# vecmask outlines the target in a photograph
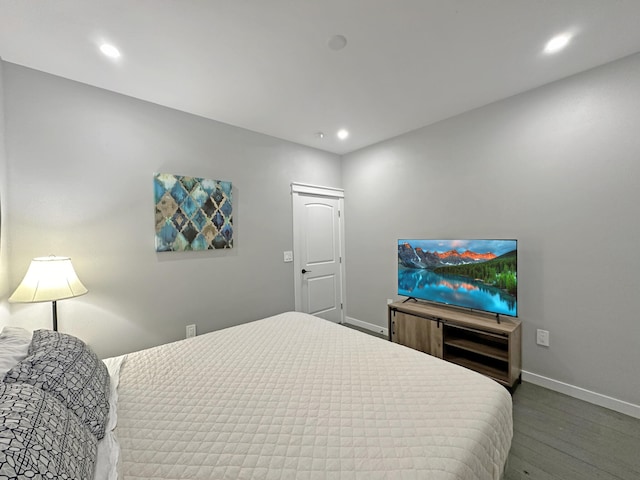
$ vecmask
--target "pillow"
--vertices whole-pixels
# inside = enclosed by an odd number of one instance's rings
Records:
[[[0,380],[4,378],[6,372],[22,360],[27,357],[32,335],[31,332],[19,327],[12,327],[6,326],[0,334]]]
[[[118,463],[120,448],[114,431],[117,424],[117,416],[118,388],[119,382],[120,370],[126,356],[122,356],[109,358],[103,360],[109,372],[111,384],[109,417],[106,424],[105,435],[98,443],[94,477],[95,479],[106,480],[118,480]]]
[[[73,336],[49,330],[35,330],[29,350],[29,356],[12,368],[5,376],[5,383],[28,383],[52,394],[81,419],[99,440],[104,436],[105,426],[109,411],[109,402],[110,380],[106,366],[84,342]]]
[[[12,384],[0,383],[0,478],[14,478],[92,479],[93,475],[97,440],[81,421],[53,396],[29,384]]]

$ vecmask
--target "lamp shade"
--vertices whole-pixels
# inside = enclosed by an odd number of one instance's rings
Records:
[[[9,302],[22,303],[31,303],[55,301],[87,294],[88,290],[80,281],[72,265],[70,257],[49,256],[47,257],[38,257],[33,259],[25,276],[20,284],[9,298]]]

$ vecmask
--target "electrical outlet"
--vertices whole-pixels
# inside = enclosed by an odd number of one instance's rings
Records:
[[[196,336],[196,324],[186,325],[186,338],[191,338]]]
[[[537,329],[537,336],[536,341],[538,345],[545,346],[549,347],[549,331],[545,330]]]
[[[389,304],[393,303],[393,300],[391,299],[387,299],[387,304]]]

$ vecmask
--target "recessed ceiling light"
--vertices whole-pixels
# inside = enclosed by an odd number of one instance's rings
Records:
[[[349,133],[346,129],[342,129],[337,132],[337,134],[338,138],[342,140],[346,139],[349,135]]]
[[[324,137],[324,133],[320,131],[316,132],[316,137],[320,139],[323,139]]]
[[[104,44],[100,45],[100,49],[103,54],[111,58],[115,59],[120,57],[121,55],[118,49],[114,46],[110,44]]]
[[[566,33],[564,34],[558,35],[549,40],[546,45],[544,51],[545,53],[550,54],[558,52],[566,47],[569,43],[572,37],[571,34]]]

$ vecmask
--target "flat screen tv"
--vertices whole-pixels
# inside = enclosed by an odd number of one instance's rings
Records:
[[[517,240],[509,239],[483,239],[449,240],[427,239],[399,239],[398,244],[398,295],[480,311],[496,314],[516,317],[518,313],[517,294]]]

